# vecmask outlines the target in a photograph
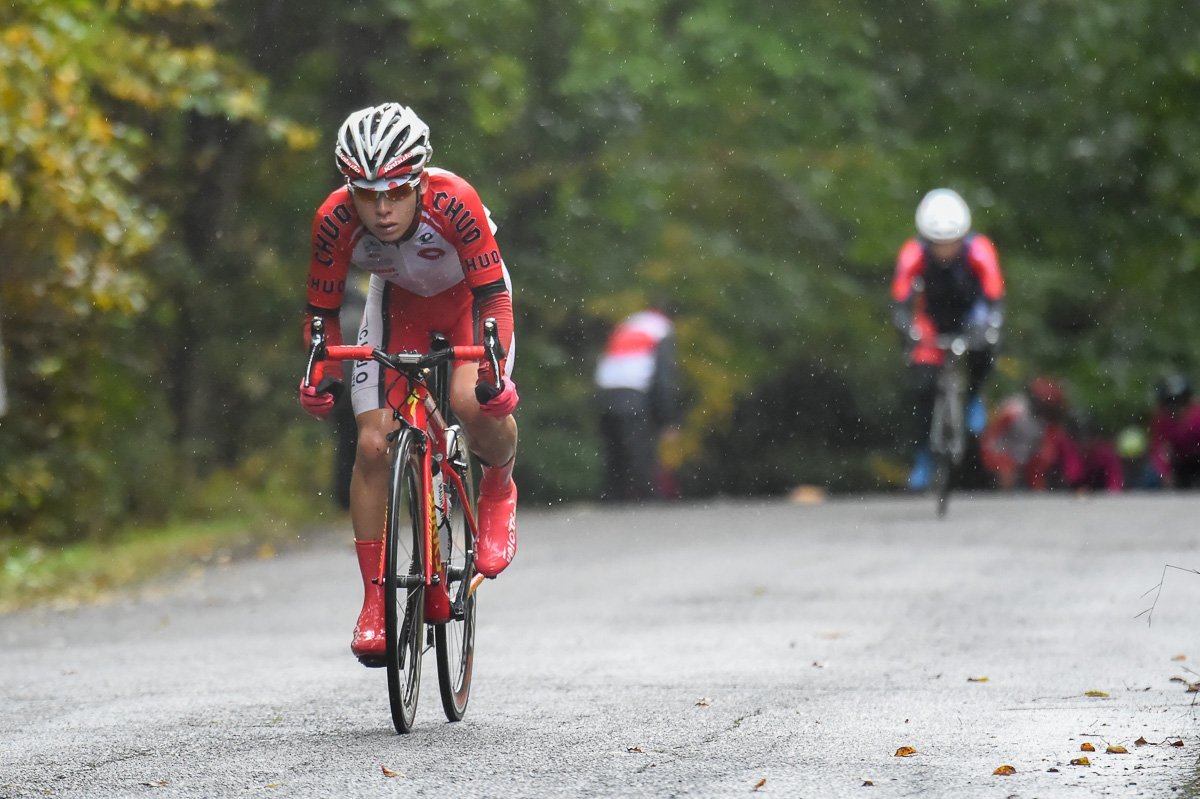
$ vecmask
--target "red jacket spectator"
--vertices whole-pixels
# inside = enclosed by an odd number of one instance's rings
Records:
[[[1057,384],[1045,378],[1038,378],[1030,382],[1027,393],[1011,397],[1003,403],[981,438],[981,453],[984,466],[995,475],[1001,488],[1010,489],[1019,485],[1035,490],[1078,485],[1083,479],[1083,464],[1076,445],[1063,424],[1066,406],[1065,395]]]

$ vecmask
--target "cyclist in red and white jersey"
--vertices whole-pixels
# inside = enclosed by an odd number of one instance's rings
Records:
[[[925,444],[930,428],[938,375],[945,357],[936,344],[937,335],[964,333],[973,339],[984,339],[979,333],[987,328],[999,329],[1003,318],[1004,283],[995,246],[990,239],[971,230],[971,215],[965,200],[951,189],[941,188],[928,192],[918,206],[915,220],[919,236],[906,240],[898,255],[892,286],[893,322],[903,335],[910,365],[910,391],[913,420],[910,443],[915,453],[913,469],[909,479],[909,488],[922,489],[928,485],[932,472],[931,456]],[[994,348],[990,346],[968,352],[968,394],[967,417],[969,431],[978,436],[986,424],[986,412],[979,391],[994,362]],[[910,332],[920,336],[914,343]]]
[[[497,393],[490,363],[460,364],[452,372],[450,398],[452,409],[465,428],[472,449],[484,464],[479,496],[479,537],[475,567],[485,576],[496,577],[515,555],[517,490],[512,478],[518,430],[512,414],[519,400],[512,376],[514,345],[511,282],[494,235],[496,227],[474,188],[462,177],[430,166],[430,130],[412,109],[394,102],[352,112],[339,129],[334,161],[346,181],[321,204],[312,224],[312,252],[308,271],[306,337],[313,316],[337,319],[351,266],[372,274],[357,343],[390,351],[428,351],[433,332],[444,334],[453,346],[482,342],[482,319],[495,317],[506,357],[500,362],[502,389]],[[385,649],[383,587],[372,583],[380,561],[388,479],[387,436],[396,427],[391,408],[402,400],[403,383],[373,361],[354,362],[350,389],[358,428],[358,443],[351,483],[351,513],[365,596],[350,648],[368,666],[380,663]],[[301,383],[300,404],[319,419],[329,415],[345,377],[339,361],[320,362],[309,387]],[[330,344],[342,344],[338,323],[325,326]]]

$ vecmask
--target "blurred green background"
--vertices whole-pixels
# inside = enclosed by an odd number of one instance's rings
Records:
[[[101,538],[126,525],[328,505],[330,430],[301,413],[294,394],[304,364],[300,336],[311,214],[336,183],[332,134],[350,110],[393,99],[412,105],[433,129],[434,163],[467,177],[491,209],[516,288],[522,445],[517,478],[529,506],[595,496],[601,477],[590,374],[611,322],[663,291],[676,297],[689,407],[683,441],[683,489],[691,495],[778,493],[803,482],[848,492],[895,487],[905,471],[898,445],[903,368],[886,308],[892,265],[924,190],[953,185],[971,203],[977,227],[997,241],[1010,295],[1005,357],[989,390],[994,399],[1038,371],[1064,377],[1074,402],[1111,430],[1145,419],[1152,379],[1166,368],[1194,370],[1200,317],[1200,164],[1194,115],[1200,91],[1200,5],[1139,0],[985,0],[764,2],[760,0],[496,0],[482,5],[436,0],[238,0],[13,0],[0,8],[0,306],[9,411],[0,421],[0,535],[52,543]]]

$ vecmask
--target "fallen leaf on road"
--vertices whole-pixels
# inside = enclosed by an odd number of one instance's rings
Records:
[[[1081,744],[1080,750],[1087,752],[1092,752],[1096,751],[1094,745],[1090,743],[1084,742],[1086,743]]]
[[[1086,757],[1079,757],[1081,758],[1072,759],[1070,762],[1071,765],[1080,766],[1085,766],[1090,765],[1090,760]]]
[[[271,783],[263,786],[264,789],[271,789],[278,788],[282,787],[282,783]]]
[[[1174,661],[1185,661],[1186,659],[1186,655],[1180,654],[1175,656],[1171,659]]]
[[[1185,743],[1181,740],[1177,740],[1175,741],[1170,743],[1171,746],[1176,747],[1183,747]]]
[[[1126,748],[1122,746],[1108,746],[1106,749],[1106,753],[1111,754],[1127,754],[1128,752]]]
[[[402,773],[394,771],[390,769],[386,766],[381,764],[381,769],[383,774],[388,777],[401,777],[405,776]]]
[[[826,497],[826,493],[824,489],[818,486],[802,485],[793,489],[789,494],[789,499],[792,503],[804,505],[812,505],[824,503]]]
[[[763,788],[766,784],[767,780],[764,778],[762,778],[753,786],[752,791],[758,791]]]
[[[711,705],[712,701],[711,698],[703,697],[696,701],[695,706],[700,707],[707,707]]]
[[[908,746],[903,746],[896,750],[894,757],[908,757],[917,754],[917,750]]]
[[[1095,690],[1087,691],[1085,695],[1089,697],[1107,697],[1110,695],[1103,691]]]
[[[1009,776],[1016,773],[1016,769],[1010,765],[1002,765],[995,769],[993,773],[994,775]]]
[[[644,751],[642,747],[638,746],[628,747],[627,751],[631,753],[641,753]]]
[[[1134,743],[1138,746],[1148,745],[1146,744],[1150,743],[1143,737],[1139,737]]]
[[[967,680],[968,682],[983,683],[989,682],[989,678],[985,676],[983,677],[968,677]]]
[[[1051,767],[1047,769],[1048,772],[1057,773],[1059,772],[1059,769],[1055,767]]]
[[[1189,682],[1184,678],[1179,676],[1175,676],[1168,679],[1171,682],[1185,683]]]
[[[862,787],[865,787],[874,786],[874,784],[872,780],[864,780],[863,784],[862,782]]]

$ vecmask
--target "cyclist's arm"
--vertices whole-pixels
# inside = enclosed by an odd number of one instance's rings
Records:
[[[305,347],[310,345],[310,327],[313,316],[321,316],[330,322],[326,326],[327,344],[340,346],[343,342],[339,319],[340,311],[345,290],[353,238],[359,223],[346,189],[339,189],[330,195],[314,215],[311,236],[311,252],[307,283],[307,303],[302,334]],[[343,366],[337,361],[322,362],[323,376],[339,379],[343,377]]]
[[[925,260],[923,251],[917,239],[908,239],[898,253],[896,266],[891,287],[892,300],[896,303],[910,303],[912,299],[915,280],[923,273],[925,266]]]
[[[472,289],[474,298],[473,311],[475,322],[475,344],[483,344],[482,321],[488,318],[495,318],[497,326],[497,335],[506,356],[500,360],[501,377],[506,372],[507,356],[511,352],[514,326],[511,296],[503,280],[499,280],[494,283]]]
[[[512,301],[505,265],[495,238],[496,225],[473,187],[457,175],[445,175],[439,183],[432,203],[433,213],[443,218],[443,228],[456,237],[454,243],[466,281],[473,294],[473,314],[475,321],[475,344],[482,344],[482,321],[490,317],[496,320],[499,340],[506,354],[500,365],[502,374],[506,371],[507,357],[512,348],[514,329]],[[485,361],[480,364],[480,380],[491,380],[491,365]]]
[[[924,253],[917,239],[908,239],[898,253],[896,266],[891,287],[892,309],[892,321],[894,326],[903,333],[907,333],[908,328],[912,325],[915,312],[915,282],[923,272],[925,267]]]
[[[990,303],[998,303],[1003,300],[1005,289],[997,251],[990,239],[982,235],[975,235],[970,242],[967,253],[967,261],[980,283],[984,298]]]

